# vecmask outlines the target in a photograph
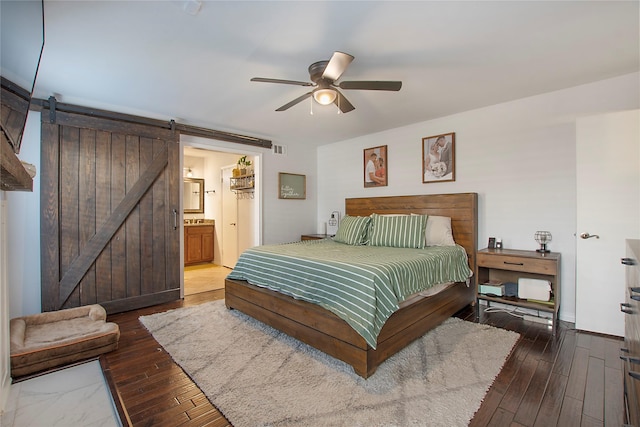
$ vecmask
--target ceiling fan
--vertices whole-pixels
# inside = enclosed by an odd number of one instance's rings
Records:
[[[320,105],[336,104],[342,113],[346,113],[355,109],[355,108],[338,89],[353,90],[370,90],[399,91],[402,85],[402,81],[348,81],[336,82],[345,71],[354,58],[351,54],[335,51],[330,60],[317,61],[308,67],[311,82],[254,77],[251,81],[315,87],[314,89],[280,107],[275,111],[284,111],[306,99],[312,96]]]

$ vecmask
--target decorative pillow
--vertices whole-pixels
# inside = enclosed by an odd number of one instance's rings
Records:
[[[371,229],[369,239],[369,245],[374,246],[383,246],[403,248],[417,248],[422,249],[425,245],[425,231],[427,220],[427,215],[421,215],[383,216],[375,213],[371,215]]]
[[[335,241],[351,245],[365,245],[367,242],[367,238],[369,226],[371,219],[370,217],[361,217],[345,215],[340,222],[338,229],[334,238]]]
[[[456,244],[453,238],[451,223],[451,217],[435,216],[429,215],[427,220],[425,234],[426,246],[455,246]]]

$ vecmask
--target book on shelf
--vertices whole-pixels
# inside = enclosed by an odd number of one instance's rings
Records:
[[[484,294],[490,296],[496,296],[501,297],[505,295],[505,289],[503,283],[500,281],[492,280],[483,283],[479,285],[479,293]]]

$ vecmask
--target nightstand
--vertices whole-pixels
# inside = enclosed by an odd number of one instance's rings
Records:
[[[484,249],[477,252],[477,270],[476,275],[478,284],[493,280],[517,283],[519,278],[531,278],[551,281],[552,296],[550,302],[543,302],[521,299],[514,297],[495,297],[477,293],[477,299],[487,301],[487,306],[494,302],[545,312],[552,313],[552,329],[554,336],[560,303],[560,254],[552,252],[544,253],[533,251],[502,249]]]
[[[333,237],[327,234],[304,234],[306,235],[301,235],[301,239],[302,241],[309,240],[317,240]]]

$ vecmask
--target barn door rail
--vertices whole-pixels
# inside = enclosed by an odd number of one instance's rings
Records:
[[[98,118],[107,119],[136,124],[155,127],[179,132],[182,134],[207,138],[271,149],[272,145],[271,140],[223,131],[199,127],[177,123],[173,120],[166,121],[137,116],[64,103],[57,102],[56,97],[52,96],[47,100],[33,98],[30,108],[38,111],[49,110],[49,123],[56,123],[57,117],[56,112],[61,112],[79,114]]]

